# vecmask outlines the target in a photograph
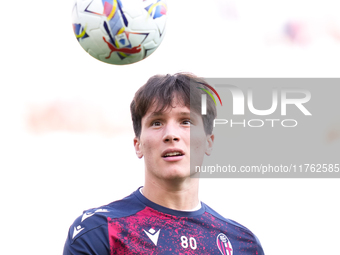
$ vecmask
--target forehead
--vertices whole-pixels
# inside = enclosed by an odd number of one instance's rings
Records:
[[[166,118],[174,116],[180,118],[184,117],[197,120],[198,122],[202,122],[202,116],[197,113],[197,112],[190,109],[190,105],[186,106],[186,102],[184,102],[184,98],[183,98],[179,95],[175,94],[171,101],[171,103],[167,105],[160,101],[154,100],[153,102],[145,114],[142,118],[142,125],[148,121],[152,120],[156,118]]]
[[[165,99],[159,99],[155,98],[151,100],[151,103],[144,116],[152,114],[164,114],[170,112],[174,108],[179,108],[179,107],[183,108],[187,108],[188,111],[190,111],[188,107],[185,107],[186,103],[184,102],[184,98],[177,94],[174,94]]]
[[[172,104],[174,105],[170,106],[163,110],[159,110],[157,106],[158,105],[153,105],[153,106],[149,108],[145,115],[142,119],[147,119],[160,117],[164,117],[172,115],[181,116],[190,117],[190,109],[186,106],[181,105],[183,104]]]

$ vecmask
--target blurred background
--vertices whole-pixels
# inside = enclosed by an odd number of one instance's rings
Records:
[[[0,253],[5,254],[61,254],[69,226],[86,209],[106,204],[128,195],[144,183],[144,163],[135,156],[129,106],[135,92],[152,75],[187,71],[205,77],[339,77],[340,55],[340,2],[335,0],[312,1],[298,0],[257,1],[243,0],[203,0],[168,1],[167,33],[161,46],[148,58],[136,64],[125,66],[114,66],[103,63],[89,56],[78,43],[73,33],[71,17],[72,1],[57,2],[34,0],[21,2],[6,2],[3,7],[1,38],[0,115],[0,175],[1,207],[0,228],[1,238]],[[334,254],[338,252],[340,213],[339,207],[340,181],[336,179],[201,179],[200,198],[225,217],[237,221],[251,229],[259,238],[267,255]],[[334,123],[324,134],[330,145],[340,152],[340,113],[334,111]]]

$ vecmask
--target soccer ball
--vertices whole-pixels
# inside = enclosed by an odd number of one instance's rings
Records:
[[[134,63],[144,59],[154,52],[161,43],[164,37],[167,17],[167,5],[165,0],[75,0],[74,8],[72,12],[74,33],[78,41],[85,51],[98,60],[111,64],[122,65]]]

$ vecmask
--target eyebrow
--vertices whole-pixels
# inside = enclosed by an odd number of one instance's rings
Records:
[[[147,120],[159,117],[164,116],[164,112],[154,112],[152,113],[146,118]],[[178,115],[186,117],[190,117],[190,112],[180,112]]]

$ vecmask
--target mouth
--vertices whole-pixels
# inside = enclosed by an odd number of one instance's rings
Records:
[[[165,158],[170,157],[182,156],[184,155],[180,152],[170,152],[168,153],[167,153],[163,156],[161,157]]]
[[[184,155],[185,155],[183,151],[178,149],[169,149],[165,151],[162,154],[162,158],[166,160],[167,161],[176,161],[182,159]]]

